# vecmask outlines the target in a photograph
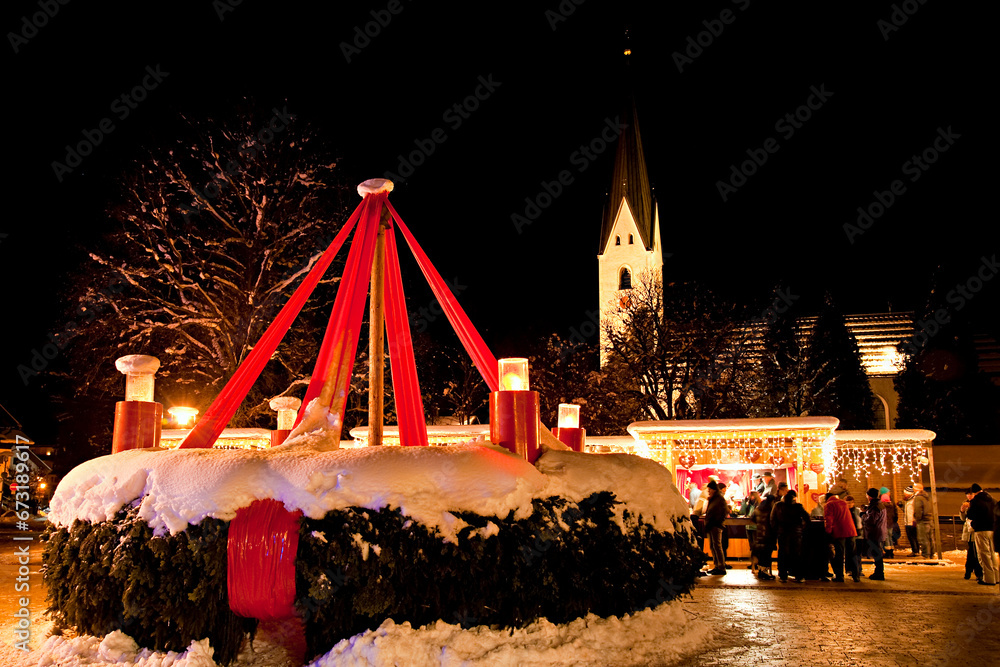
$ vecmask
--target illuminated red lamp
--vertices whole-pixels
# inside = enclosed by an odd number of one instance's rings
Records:
[[[579,419],[580,405],[561,403],[558,410],[558,426],[552,430],[554,436],[574,451],[583,452],[586,434],[585,429],[579,428]]]
[[[490,438],[492,442],[522,456],[531,463],[538,458],[540,413],[538,393],[529,389],[528,372],[528,363],[526,358],[499,359],[500,390],[490,394]]]

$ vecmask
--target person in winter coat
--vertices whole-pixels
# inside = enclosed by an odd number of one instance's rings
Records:
[[[760,503],[754,510],[754,518],[756,522],[754,558],[756,562],[756,575],[759,580],[771,580],[775,578],[771,571],[772,561],[772,554],[776,546],[776,532],[771,526],[771,515],[773,506],[780,500],[776,494],[767,494],[762,498]]]
[[[933,551],[931,542],[932,516],[932,510],[931,501],[922,484],[915,482],[914,487],[915,493],[913,503],[913,521],[917,531],[917,538],[921,554],[925,558],[933,558]]]
[[[809,515],[796,499],[797,493],[793,490],[789,490],[784,496],[781,502],[774,504],[771,513],[771,526],[776,532],[778,544],[779,577],[782,582],[786,582],[790,574],[799,582],[804,582],[802,547],[802,542],[805,526],[809,524]]]
[[[983,580],[983,572],[982,567],[979,562],[973,537],[973,530],[971,525],[971,521],[968,517],[968,512],[971,501],[975,495],[971,488],[965,491],[967,500],[960,506],[960,515],[963,521],[963,525],[962,540],[967,543],[967,550],[964,579],[969,580],[974,572],[978,582]]]
[[[886,487],[881,487],[879,490],[881,503],[885,506],[886,512],[887,530],[888,534],[884,546],[885,552],[884,557],[890,559],[894,558],[894,548],[896,543],[901,535],[898,523],[898,512],[891,498],[890,490]]]
[[[997,585],[999,577],[994,557],[994,532],[996,504],[992,496],[981,488],[979,484],[973,484],[969,489],[974,495],[970,502],[968,514],[973,532],[973,537],[979,561],[983,571],[983,579],[979,583],[985,585]]]
[[[867,577],[872,580],[884,580],[884,565],[882,547],[888,533],[886,519],[886,511],[879,498],[879,490],[871,487],[867,492],[869,502],[862,514],[862,518],[867,546],[874,561],[875,569],[873,574]]]
[[[854,543],[854,557],[855,555],[854,569],[860,577],[863,573],[862,568],[862,556],[864,549],[864,528],[862,520],[861,510],[856,506],[853,496],[848,495],[846,501],[850,510],[855,525],[856,535]]]
[[[749,569],[756,571],[756,564],[753,558],[754,548],[756,540],[756,528],[757,530],[755,511],[756,507],[760,504],[761,499],[758,491],[751,491],[742,503],[738,513],[743,516],[749,519],[746,529],[748,544],[751,554],[751,564]]]
[[[714,564],[713,569],[707,573],[711,575],[726,575],[725,558],[722,546],[722,532],[724,528],[724,522],[728,514],[728,509],[716,482],[712,481],[708,483],[707,487],[709,495],[705,513],[705,527],[709,538]]]
[[[919,544],[917,538],[917,532],[913,520],[914,489],[912,485],[904,488],[904,520],[903,524],[911,550],[911,556],[919,555]]]
[[[852,578],[855,582],[860,581],[860,575],[855,565],[854,544],[857,531],[847,502],[832,493],[827,493],[824,514],[825,529],[831,540],[834,547],[834,555],[832,561],[834,576],[833,582],[844,582],[845,562],[850,571]]]

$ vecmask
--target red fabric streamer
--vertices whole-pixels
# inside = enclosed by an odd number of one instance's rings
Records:
[[[491,391],[499,391],[498,370],[497,361],[443,280],[391,204],[386,200],[386,205],[400,229],[441,307],[467,352],[470,356]]]
[[[278,620],[295,616],[295,564],[297,552],[300,511],[288,512],[282,503],[274,500],[255,500],[249,507],[238,509],[236,517],[230,522],[228,533],[227,572],[227,584],[230,609],[239,616],[264,620]]]
[[[330,408],[331,413],[338,414],[342,425],[346,407],[346,397],[351,377],[370,279],[380,215],[388,193],[366,194],[361,205],[361,218],[349,255],[311,381],[296,420],[296,427],[303,418],[310,402],[321,395],[328,379],[333,383],[321,401]]]
[[[225,428],[281,341],[290,326],[295,319],[345,241],[361,215],[360,204],[302,283],[297,289],[250,353],[244,360],[208,409],[182,443],[179,448],[211,448]]]
[[[386,325],[400,442],[404,446],[424,446],[428,444],[426,423],[415,362],[411,334],[406,309],[394,231],[390,222],[385,234],[385,277]]]

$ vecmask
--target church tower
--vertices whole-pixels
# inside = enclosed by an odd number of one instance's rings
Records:
[[[599,302],[601,329],[601,366],[606,361],[604,324],[615,320],[633,285],[643,274],[651,274],[661,278],[663,265],[658,208],[649,180],[641,139],[636,106],[630,82],[628,83],[623,111],[621,116],[622,132],[618,140],[609,196],[603,216],[598,257],[599,265]],[[624,57],[629,58],[630,50],[626,47]],[[626,82],[628,65],[626,60]]]

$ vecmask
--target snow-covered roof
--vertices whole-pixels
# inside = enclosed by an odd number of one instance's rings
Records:
[[[628,426],[628,432],[638,439],[644,439],[643,436],[667,434],[736,433],[768,432],[768,436],[777,436],[784,432],[790,435],[796,432],[817,430],[824,431],[833,431],[839,424],[839,419],[832,417],[791,417],[785,418],[701,420],[675,420],[634,422]]]
[[[919,443],[923,445],[928,445],[936,438],[936,433],[930,430],[916,429],[884,429],[880,430],[858,430],[836,431],[834,435],[838,446],[847,445],[875,445],[890,446],[896,444]]]

